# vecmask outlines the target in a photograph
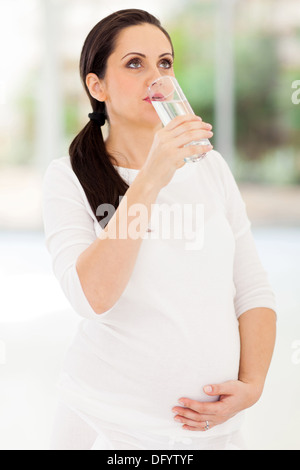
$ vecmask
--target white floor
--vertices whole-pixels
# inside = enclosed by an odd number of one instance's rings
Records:
[[[79,319],[70,309],[66,300],[52,274],[49,256],[45,249],[42,233],[0,233],[0,280],[1,284],[0,313],[0,450],[42,450],[47,449],[57,397],[55,386],[62,358],[76,329]],[[277,296],[278,308],[278,333],[276,349],[263,397],[260,402],[248,411],[244,431],[250,449],[279,449],[283,450],[294,449],[300,450],[300,305],[300,228],[265,228],[254,230],[257,246]]]

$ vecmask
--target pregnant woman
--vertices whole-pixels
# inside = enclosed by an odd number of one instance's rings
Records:
[[[186,146],[189,142],[212,137],[212,127],[199,117],[191,115],[177,117],[164,127],[147,96],[147,88],[158,76],[173,75],[174,53],[170,37],[157,19],[143,10],[119,10],[103,19],[91,30],[84,43],[80,60],[80,75],[92,107],[87,124],[71,143],[70,156],[54,159],[45,173],[43,211],[47,247],[52,257],[54,272],[75,311],[84,318],[64,360],[59,383],[60,401],[54,426],[51,448],[72,450],[105,449],[245,449],[241,433],[244,411],[257,402],[261,395],[273,352],[276,320],[274,296],[257,254],[244,203],[228,166],[222,156],[209,146]],[[207,156],[198,163],[184,163],[185,158],[204,151]],[[107,137],[103,137],[101,126],[108,122]]]

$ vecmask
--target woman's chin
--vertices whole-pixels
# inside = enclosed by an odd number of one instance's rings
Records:
[[[146,113],[140,116],[139,122],[139,126],[143,125],[143,124],[148,127],[157,128],[159,129],[162,125],[161,121],[158,116],[155,110],[154,109],[155,114],[153,113],[150,114],[150,113],[146,115]]]

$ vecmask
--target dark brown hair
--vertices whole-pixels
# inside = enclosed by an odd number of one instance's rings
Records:
[[[95,120],[90,120],[74,139],[69,147],[69,151],[72,167],[82,186],[93,211],[96,215],[97,207],[101,204],[112,204],[116,209],[119,204],[119,197],[124,195],[128,188],[127,184],[121,177],[113,165],[114,159],[106,150],[100,125]],[[144,10],[132,9],[118,11],[108,16],[95,25],[88,35],[84,43],[80,59],[80,72],[81,80],[91,103],[93,112],[106,113],[105,103],[97,100],[91,96],[85,81],[88,73],[94,73],[102,80],[105,76],[108,57],[113,53],[119,33],[125,28],[146,23],[156,26],[167,36],[173,49],[172,43],[168,34],[163,28],[159,20]]]

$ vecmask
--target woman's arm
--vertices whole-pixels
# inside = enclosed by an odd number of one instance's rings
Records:
[[[156,187],[148,184],[141,172],[128,189],[117,210],[99,237],[77,259],[76,267],[83,291],[94,311],[99,314],[108,311],[116,302],[126,287],[135,265],[137,256],[151,217],[151,206],[155,201],[160,190]],[[138,238],[133,237],[130,233],[130,227],[137,215],[132,210],[135,204],[143,204],[143,212],[146,216],[141,225]]]
[[[204,387],[205,393],[210,396],[220,396],[219,401],[211,403],[197,401],[186,398],[180,398],[180,401],[185,408],[179,407],[173,408],[173,412],[176,414],[175,419],[183,424],[184,429],[197,431],[201,430],[204,431],[208,421],[210,428],[223,423],[245,409],[254,405],[259,399],[262,393],[266,376],[268,371],[274,348],[276,331],[276,316],[273,310],[266,308],[255,308],[246,312],[240,316],[239,321],[241,344],[241,354],[239,376],[239,380],[235,381],[230,381],[219,384],[211,384]]]
[[[273,310],[266,308],[255,308],[246,312],[239,317],[239,325],[241,345],[241,353],[239,375],[240,381],[253,387],[253,394],[254,404],[261,395],[266,377],[270,364],[274,349],[276,333],[276,315]]]

